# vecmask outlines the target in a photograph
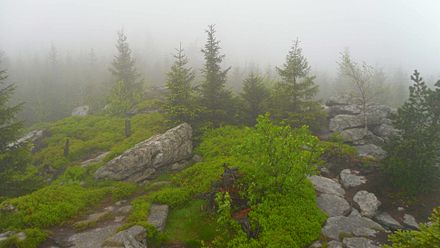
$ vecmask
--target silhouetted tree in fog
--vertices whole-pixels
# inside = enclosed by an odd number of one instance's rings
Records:
[[[248,77],[244,81],[243,87],[243,91],[240,95],[242,99],[242,103],[241,106],[243,114],[242,118],[247,125],[255,125],[258,115],[265,113],[267,105],[267,101],[269,96],[269,91],[263,83],[263,78],[258,75],[254,73],[250,73]]]

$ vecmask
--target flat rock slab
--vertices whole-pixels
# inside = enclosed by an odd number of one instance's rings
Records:
[[[165,227],[166,222],[168,215],[169,210],[169,206],[165,205],[153,204],[150,209],[150,214],[148,218],[148,223],[154,225],[159,231],[163,231]]]
[[[135,248],[147,247],[145,239],[146,239],[146,230],[143,226],[137,225],[131,227],[130,228],[119,232],[109,238],[105,241],[105,245],[111,247],[127,247],[126,245],[127,244],[131,245],[129,247],[137,247]]]
[[[387,213],[385,212],[380,214],[375,217],[376,221],[386,227],[387,227],[392,230],[402,229],[403,228],[401,224],[390,215]]]
[[[78,248],[84,248],[101,247],[106,239],[111,235],[119,228],[120,224],[114,224],[105,227],[99,228],[94,229],[79,233],[75,234],[70,237],[69,236],[68,242],[72,245],[69,247]]]
[[[359,175],[359,171],[349,169],[345,169],[340,172],[340,177],[342,185],[346,188],[356,187],[366,183],[367,181],[365,177]]]
[[[327,248],[344,248],[343,243],[334,240],[327,243]]]
[[[361,215],[365,216],[370,218],[375,216],[378,209],[381,204],[381,203],[374,194],[364,190],[358,192],[354,195],[353,200],[355,202],[359,205],[361,211]]]
[[[344,216],[338,216],[334,217],[331,217],[327,220],[325,225],[321,231],[323,235],[330,239],[335,240],[339,240],[341,235],[364,236],[374,236],[379,231],[385,231],[382,226],[370,219],[365,217],[355,216],[346,217]]]
[[[328,178],[320,176],[310,176],[309,179],[311,181],[314,186],[315,190],[321,193],[331,194],[336,195],[342,197],[345,195],[345,191],[338,182]]]
[[[351,210],[351,207],[347,201],[343,198],[336,195],[328,194],[321,194],[321,195],[317,197],[317,203],[319,207],[320,208],[325,212],[326,212],[329,217],[339,216],[343,216],[349,214]]]
[[[379,248],[379,246],[375,245],[372,241],[366,238],[360,237],[353,237],[351,238],[344,238],[343,243],[346,247],[347,248]]]
[[[355,146],[358,152],[358,155],[361,157],[366,157],[378,159],[382,159],[386,157],[386,152],[380,147],[376,145],[372,144],[367,144],[363,145]]]
[[[86,225],[96,222],[106,217],[107,216],[112,212],[109,211],[105,211],[103,212],[91,214],[88,216],[86,220],[79,221],[74,224],[75,226],[79,226]]]

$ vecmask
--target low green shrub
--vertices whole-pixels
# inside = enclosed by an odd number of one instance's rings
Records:
[[[37,228],[29,228],[22,231],[26,234],[26,239],[22,240],[21,240],[15,235],[1,242],[0,243],[0,248],[12,248],[10,247],[19,248],[37,248],[39,244],[40,244],[47,238],[48,234],[45,232]]]

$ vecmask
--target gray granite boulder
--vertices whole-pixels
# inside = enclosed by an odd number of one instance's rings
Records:
[[[351,210],[351,207],[347,201],[343,198],[333,194],[322,194],[317,197],[317,203],[320,209],[327,213],[328,216],[331,217],[345,215],[349,214]]]
[[[331,194],[343,197],[345,193],[345,191],[338,182],[335,181],[331,179],[324,177],[314,175],[316,176],[310,176],[309,179],[312,183],[314,186],[315,190],[321,193]]]
[[[189,124],[184,123],[162,134],[154,136],[136,145],[132,148],[126,151],[121,155],[113,159],[96,171],[95,176],[98,179],[107,179],[140,182],[153,178],[157,172],[165,170],[173,164],[177,162],[191,158],[192,152],[192,129]]]
[[[344,216],[329,217],[321,231],[324,236],[330,239],[335,240],[339,240],[342,235],[360,236],[365,237],[372,236],[374,237],[377,232],[381,231],[385,231],[382,226],[370,219],[365,217],[355,216],[346,217]]]
[[[352,237],[348,238],[344,238],[343,243],[344,244],[346,248],[379,248],[379,246],[375,245],[372,240],[366,239],[368,238],[358,237]]]
[[[359,175],[359,171],[349,169],[345,169],[340,172],[340,178],[342,185],[346,188],[356,187],[361,185],[367,182],[367,179],[363,176]]]
[[[384,212],[375,217],[375,220],[382,225],[392,230],[396,230],[401,229],[403,228],[401,224],[390,215],[388,213]]]
[[[75,116],[87,116],[89,112],[89,108],[90,109],[88,105],[83,105],[85,106],[80,106],[75,108],[75,109],[72,110],[72,114],[70,115]]]
[[[357,150],[360,157],[367,157],[377,159],[382,159],[386,157],[386,152],[380,147],[376,145],[372,144],[367,144],[363,145],[355,146],[356,150]]]
[[[341,132],[346,129],[359,128],[364,126],[364,121],[362,116],[360,115],[349,115],[343,114],[345,115],[338,115],[333,118],[330,119],[329,126],[330,131],[335,132]]]
[[[71,245],[68,247],[79,248],[80,248],[102,247],[102,246],[107,238],[111,235],[119,228],[120,224],[112,224],[114,225],[110,225],[103,227],[89,230],[79,233],[77,233],[73,235],[68,238],[68,243]]]
[[[353,200],[355,202],[359,205],[361,211],[361,215],[363,216],[370,217],[370,218],[375,216],[378,209],[381,204],[381,203],[373,193],[368,192],[364,190],[358,192],[354,195]]]
[[[403,224],[408,227],[412,229],[419,229],[419,226],[414,216],[413,216],[409,214],[404,214],[403,219]]]
[[[113,235],[107,239],[105,241],[105,246],[112,247],[121,247],[128,248],[126,247],[135,248],[145,248],[147,247],[146,242],[146,230],[143,226],[137,225],[136,225],[124,230],[119,232]]]

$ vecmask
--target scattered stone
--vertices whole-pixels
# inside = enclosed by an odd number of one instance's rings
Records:
[[[341,132],[346,129],[355,128],[359,128],[365,125],[362,116],[360,115],[349,115],[343,114],[345,115],[338,115],[331,119],[330,120],[329,127],[330,131],[335,132]]]
[[[325,175],[329,175],[330,174],[330,170],[328,168],[324,167],[320,167],[319,170],[321,173],[321,174]]]
[[[367,181],[365,177],[363,176],[359,176],[359,171],[347,169],[345,169],[340,172],[340,177],[342,185],[346,188],[355,187],[359,186],[363,184]]]
[[[17,239],[20,241],[22,241],[26,239],[26,234],[24,232],[20,232],[16,234]]]
[[[343,197],[345,193],[345,191],[341,186],[340,184],[335,181],[331,179],[320,176],[310,176],[309,179],[312,183],[314,186],[315,190],[321,193],[332,194]]]
[[[68,242],[72,245],[68,247],[78,248],[82,248],[101,247],[106,239],[119,228],[120,224],[112,224],[114,225],[109,225],[105,227],[99,228],[94,229],[79,233],[75,234],[70,237],[69,236]]]
[[[327,248],[343,248],[343,244],[342,243],[338,241],[333,240],[327,243]]]
[[[132,207],[131,205],[128,205],[121,207],[118,209],[118,213],[127,214],[131,211]]]
[[[368,157],[376,159],[382,159],[386,157],[386,152],[380,147],[376,145],[372,144],[367,144],[363,145],[355,146],[355,147],[357,150],[360,157]]]
[[[392,230],[402,229],[402,225],[390,215],[388,213],[384,212],[375,217],[376,221],[386,227],[387,227]]]
[[[354,195],[353,200],[355,202],[359,205],[361,212],[362,215],[368,217],[374,217],[381,203],[373,193],[370,193],[364,190],[358,192]]]
[[[326,212],[329,217],[340,216],[344,216],[350,213],[351,208],[348,202],[343,198],[336,195],[330,194],[322,194],[318,196],[317,201],[318,206],[325,212]]]
[[[404,214],[403,219],[403,224],[412,229],[419,229],[419,226],[414,216],[413,216],[409,214]]]
[[[103,209],[110,212],[114,211],[115,207],[113,206],[108,206]]]
[[[344,238],[343,243],[346,247],[347,248],[379,248],[379,246],[375,245],[372,241],[366,238],[360,237],[351,237],[349,238]]]
[[[97,163],[101,162],[109,153],[110,152],[105,152],[103,153],[102,153],[96,157],[82,162],[81,165],[82,167],[86,167],[90,165],[90,164]]]
[[[165,205],[153,204],[150,209],[150,214],[148,218],[148,223],[154,225],[159,231],[163,231],[165,227],[166,222],[168,215],[169,210],[169,206]]]
[[[87,116],[89,111],[89,106],[87,105],[83,105],[85,106],[80,106],[75,108],[75,109],[72,110],[72,114],[70,115],[75,116]]]
[[[7,231],[3,233],[0,233],[0,242],[5,240],[7,239],[15,233],[12,231]]]
[[[146,229],[140,225],[136,225],[131,227],[130,228],[119,232],[109,238],[105,240],[105,245],[113,247],[128,247],[139,248],[143,247],[145,248],[147,247],[145,239],[146,239]],[[129,246],[126,245],[128,244]]]
[[[179,161],[185,160],[191,157],[192,149],[192,129],[189,124],[185,123],[169,130],[163,134],[154,136],[144,141],[139,143],[119,156],[110,161],[105,165],[96,171],[95,176],[98,179],[110,179],[137,182],[141,182],[147,179],[153,179],[156,171],[162,172],[167,166]]]
[[[323,235],[330,239],[339,240],[341,235],[366,236],[373,236],[379,231],[385,231],[382,226],[370,219],[365,217],[355,216],[346,217],[344,216],[337,216],[335,217],[330,217],[326,222],[325,226],[321,230]]]
[[[406,209],[402,207],[398,207],[397,210],[400,211],[404,211]]]

